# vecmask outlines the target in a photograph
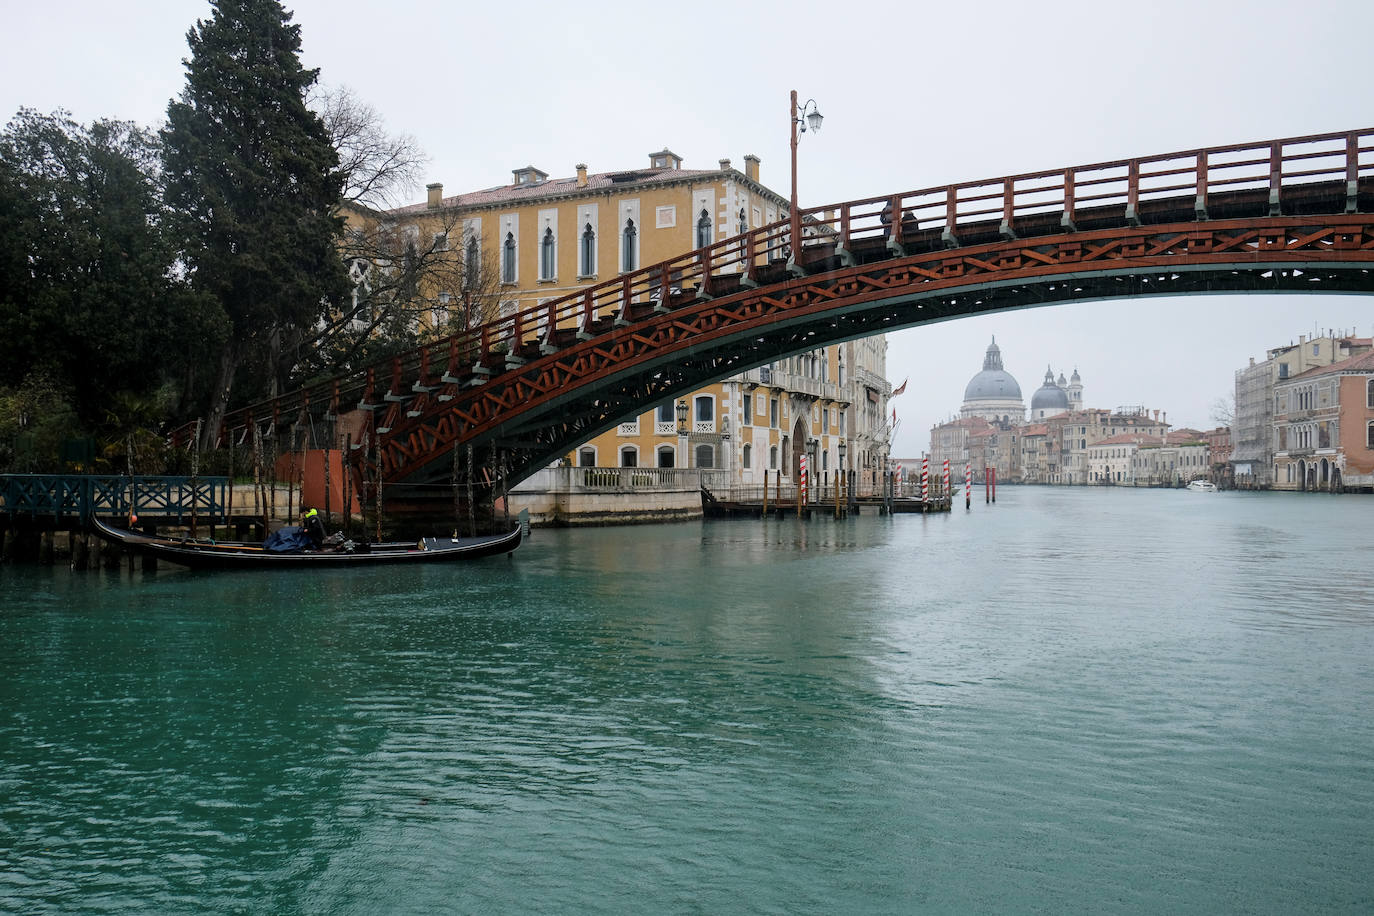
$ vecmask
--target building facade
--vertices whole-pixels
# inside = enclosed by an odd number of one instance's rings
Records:
[[[1273,488],[1282,490],[1319,491],[1374,488],[1374,351],[1306,371],[1274,383],[1274,443]]]
[[[533,165],[514,169],[512,183],[448,197],[439,183],[429,185],[426,202],[378,215],[401,232],[426,244],[458,246],[474,277],[489,263],[496,316],[505,316],[788,216],[787,200],[761,183],[759,158],[745,155],[742,173],[723,158],[715,169],[688,170],[679,155],[665,148],[649,154],[647,167],[595,174],[579,163],[573,177],[553,178]],[[884,420],[891,387],[886,378],[886,338],[879,336],[790,356],[623,419],[617,426],[573,450],[564,460],[579,467],[723,468],[737,485],[762,485],[766,472],[795,480],[803,452],[812,454],[817,476],[832,477],[841,467],[841,450],[859,485],[876,491],[892,430]],[[443,305],[456,300],[460,290],[432,290],[437,324],[443,316]]]
[[[1276,446],[1275,385],[1313,369],[1326,366],[1374,349],[1374,341],[1349,334],[1328,333],[1324,336],[1299,335],[1298,343],[1270,349],[1262,362],[1250,361],[1250,365],[1236,372],[1232,443],[1231,470],[1236,487],[1265,488],[1279,484],[1274,475]]]

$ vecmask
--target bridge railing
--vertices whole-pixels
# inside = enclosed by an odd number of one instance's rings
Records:
[[[140,515],[182,519],[195,513],[207,518],[222,515],[228,503],[229,481],[223,477],[167,477],[76,475],[0,474],[0,517],[50,517],[56,520],[84,519],[92,515],[127,516],[132,509]]]
[[[1374,177],[1374,128],[1180,152],[1013,175],[896,193],[802,210],[801,272],[818,257],[849,258],[858,247],[880,243],[900,255],[912,244],[933,248],[1133,222],[1142,224],[1222,216],[1243,204],[1247,213],[1278,215],[1310,186],[1335,187],[1347,213],[1356,211],[1362,183]],[[304,410],[323,407],[333,414],[359,406],[375,410],[450,383],[477,384],[534,356],[612,331],[646,309],[664,311],[758,282],[765,269],[772,283],[791,256],[788,220],[780,220],[668,260],[633,270],[539,305],[525,308],[394,357],[387,364],[377,365],[237,411],[225,419],[230,428],[294,417]]]

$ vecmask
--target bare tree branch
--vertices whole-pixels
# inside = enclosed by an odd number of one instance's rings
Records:
[[[344,176],[344,200],[377,209],[385,209],[399,205],[416,192],[422,171],[428,160],[412,136],[404,134],[387,134],[381,115],[370,105],[360,100],[346,87],[316,87],[308,101],[324,122],[340,160],[340,169]]]

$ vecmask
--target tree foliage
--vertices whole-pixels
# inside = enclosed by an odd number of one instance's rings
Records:
[[[175,250],[163,233],[165,218],[158,186],[156,138],[132,124],[99,120],[84,128],[62,112],[45,115],[23,108],[0,134],[0,384],[9,396],[23,400],[25,390],[61,390],[71,397],[70,435],[102,425],[106,404],[112,396],[143,397],[186,375],[223,330],[214,307],[195,296],[175,271]],[[162,416],[141,418],[155,429]]]
[[[322,120],[305,103],[318,72],[301,66],[299,28],[277,0],[213,0],[211,19],[198,21],[188,35],[187,84],[179,100],[171,102],[163,135],[167,201],[173,212],[193,288],[221,304],[231,331],[221,348],[207,412],[206,437],[213,437],[238,385],[243,398],[272,395],[287,382],[281,373],[289,337],[313,326],[347,292],[346,276],[335,246],[342,223],[335,211],[343,189],[338,158]]]

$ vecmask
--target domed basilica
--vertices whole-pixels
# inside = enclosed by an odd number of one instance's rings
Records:
[[[960,418],[982,417],[991,425],[1006,429],[1027,423],[1026,411],[1019,384],[1004,368],[1000,351],[994,337],[986,352],[982,369],[967,383]],[[1061,372],[1057,381],[1052,371],[1047,367],[1044,384],[1033,394],[1030,407],[1030,421],[1035,422],[1073,410],[1082,410],[1082,382],[1076,368],[1071,379],[1066,381]]]

